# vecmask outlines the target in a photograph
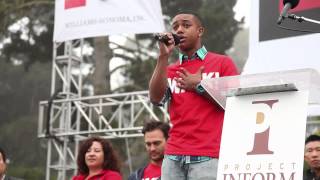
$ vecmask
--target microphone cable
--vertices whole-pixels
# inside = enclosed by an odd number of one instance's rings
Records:
[[[279,24],[278,23],[278,27],[283,28],[281,29],[292,31],[306,33],[320,33],[320,31],[315,31],[307,29],[299,29],[290,27],[286,27]],[[297,16],[293,14],[289,14],[287,17],[287,18],[297,22],[301,23],[305,21],[302,17]]]

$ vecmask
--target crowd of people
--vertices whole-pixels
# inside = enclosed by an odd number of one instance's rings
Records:
[[[71,179],[74,180],[122,180],[122,176],[120,170],[120,162],[117,155],[109,141],[100,137],[94,136],[83,141],[80,145],[77,160],[78,174]],[[151,120],[146,122],[143,129],[145,148],[149,157],[149,163],[133,172],[128,178],[128,180],[157,180],[164,179],[162,176],[162,169],[165,151],[169,134],[170,127],[168,123]],[[303,180],[320,180],[320,136],[314,134],[307,137],[305,141],[305,152],[304,157],[307,167],[303,175]],[[24,180],[19,178],[13,177],[6,174],[7,166],[7,157],[5,151],[0,147],[0,180]],[[190,178],[186,176],[183,178],[187,180],[192,179],[214,179],[211,177],[202,177],[200,174],[199,177]],[[216,172],[210,172],[213,174]]]

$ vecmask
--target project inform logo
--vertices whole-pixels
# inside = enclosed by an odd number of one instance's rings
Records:
[[[270,126],[270,122],[267,121],[268,118],[265,118],[266,114],[262,112],[257,112],[256,117],[256,126],[255,130],[253,147],[251,151],[246,153],[248,154],[246,155],[254,155],[269,154],[273,154],[274,152],[270,150],[269,149],[269,136]],[[264,104],[270,108],[271,110],[275,103],[279,102],[279,100],[266,100],[264,101],[253,101],[252,104]]]
[[[294,157],[293,159],[294,154],[287,155],[288,150],[290,151],[292,147],[286,146],[286,143],[281,144],[282,138],[276,139],[273,137],[278,137],[279,127],[283,123],[278,121],[286,115],[280,112],[286,108],[286,98],[280,96],[266,99],[252,100],[244,102],[250,106],[250,116],[244,113],[244,117],[250,118],[250,124],[243,124],[242,128],[250,126],[249,130],[249,134],[245,133],[242,137],[242,143],[236,143],[239,147],[240,151],[228,151],[228,153],[224,154],[219,161],[219,175],[221,180],[301,180],[302,175],[300,158]],[[227,144],[229,149],[234,147],[234,142]],[[239,112],[236,109],[234,116]]]
[[[82,7],[86,5],[86,0],[65,0],[65,9],[69,9],[73,8]]]

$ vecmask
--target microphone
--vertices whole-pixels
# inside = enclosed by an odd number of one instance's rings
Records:
[[[169,37],[167,35],[163,35],[157,34],[155,35],[154,36],[155,40],[165,43],[167,45],[169,45]],[[180,37],[178,35],[174,34],[172,34],[173,36],[174,41],[174,45],[177,46],[180,42]]]
[[[277,21],[277,24],[280,25],[284,19],[285,19],[287,14],[289,10],[294,8],[299,4],[299,0],[283,0],[283,4],[284,6],[281,12]]]

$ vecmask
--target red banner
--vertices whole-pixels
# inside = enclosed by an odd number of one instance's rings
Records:
[[[299,4],[293,9],[288,12],[296,12],[308,10],[313,9],[320,8],[320,0],[300,0]],[[283,0],[279,0],[279,14],[282,10],[284,5],[283,4]]]
[[[69,9],[79,7],[85,6],[86,4],[86,0],[65,0],[65,9]]]

